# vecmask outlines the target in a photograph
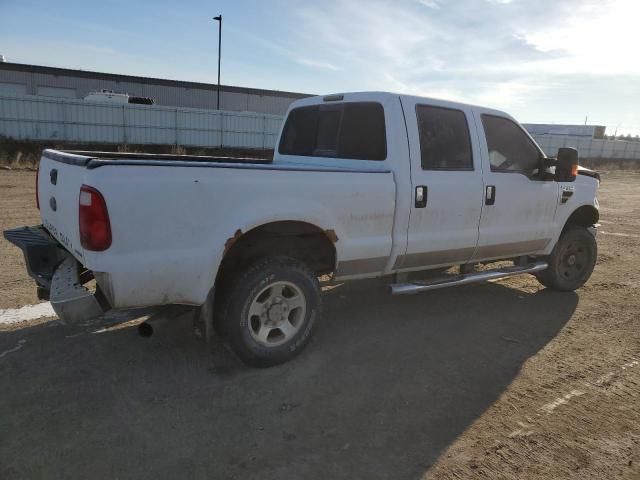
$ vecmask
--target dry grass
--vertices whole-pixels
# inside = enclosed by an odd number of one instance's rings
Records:
[[[89,144],[50,142],[35,142],[17,141],[0,137],[0,167],[7,167],[14,170],[35,170],[39,161],[42,151],[47,148],[67,150],[79,150],[146,153],[181,155],[230,156],[253,158],[273,158],[273,150],[263,150],[236,148],[214,148],[188,147],[172,145],[99,144],[95,143]]]

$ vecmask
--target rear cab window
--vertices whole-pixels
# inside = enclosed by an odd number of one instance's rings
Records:
[[[377,102],[345,102],[339,103],[314,105],[295,108],[288,115],[277,151],[283,155],[290,155],[316,157],[327,157],[357,160],[374,160],[381,161],[387,159],[386,129],[383,106]]]

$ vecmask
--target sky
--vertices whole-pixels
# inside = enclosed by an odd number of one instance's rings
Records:
[[[104,72],[216,83],[217,73],[217,24],[211,17],[223,15],[222,84],[317,94],[352,91],[390,91],[467,102],[505,110],[523,122],[591,124],[607,125],[609,133],[640,135],[640,1],[636,0],[310,0],[146,1],[100,0],[0,0],[0,52],[11,62],[55,66]]]

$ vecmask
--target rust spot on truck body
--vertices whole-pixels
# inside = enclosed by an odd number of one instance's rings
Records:
[[[333,244],[337,243],[338,239],[337,235],[333,229],[326,229],[325,232],[327,236]]]
[[[243,233],[241,229],[237,229],[233,236],[228,238],[224,246],[224,254],[226,254],[236,241],[241,237]]]

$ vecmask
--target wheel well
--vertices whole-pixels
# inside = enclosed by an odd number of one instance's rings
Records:
[[[297,221],[278,221],[259,226],[245,233],[238,230],[233,237],[229,238],[225,245],[225,253],[218,272],[218,279],[231,272],[238,271],[260,258],[267,256],[283,255],[295,258],[305,263],[307,267],[319,275],[330,273],[334,271],[336,262],[336,253],[334,243],[338,240],[334,230],[323,230],[318,227],[308,223]]]
[[[572,226],[577,226],[588,227],[597,223],[599,219],[599,213],[597,209],[592,206],[586,205],[580,207],[573,212],[567,220],[563,229],[563,231]]]

